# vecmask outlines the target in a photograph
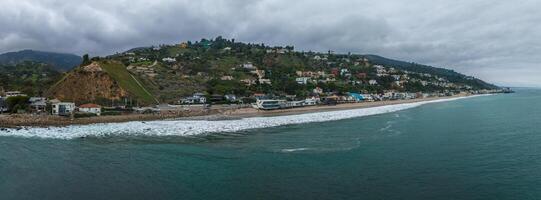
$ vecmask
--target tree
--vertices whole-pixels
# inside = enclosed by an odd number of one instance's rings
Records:
[[[6,103],[8,108],[11,112],[11,113],[15,113],[19,110],[27,110],[29,105],[29,97],[25,96],[15,96],[13,97],[9,97],[6,99]]]
[[[91,64],[91,62],[88,54],[84,54],[86,55],[83,55],[83,60],[81,66],[85,66]]]

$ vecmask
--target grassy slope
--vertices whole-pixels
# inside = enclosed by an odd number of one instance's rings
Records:
[[[130,93],[143,101],[147,103],[157,103],[157,100],[141,85],[139,83],[127,70],[124,65],[120,63],[105,61],[100,63],[100,65],[114,80],[118,81],[119,85]]]

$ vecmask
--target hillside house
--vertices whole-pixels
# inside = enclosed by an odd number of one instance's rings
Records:
[[[272,83],[270,79],[259,79],[259,83],[262,84],[266,84],[271,85]]]
[[[172,63],[176,62],[176,59],[174,58],[167,57],[162,59],[163,62]]]
[[[223,76],[219,79],[226,81],[229,81],[235,79],[231,76]]]
[[[345,77],[350,76],[352,75],[350,74],[348,69],[344,68],[343,67],[340,71],[340,75],[343,76],[347,76]]]
[[[254,85],[256,84],[256,80],[254,79],[243,79],[239,81],[241,82],[248,86]]]
[[[313,89],[313,93],[318,94],[323,94],[323,89],[319,87],[317,87]]]
[[[358,79],[366,79],[367,78],[367,74],[365,73],[357,73],[356,76]]]
[[[256,68],[252,63],[248,62],[249,63],[244,63],[242,66],[243,68],[251,70],[253,69],[257,69]]]
[[[296,77],[296,82],[299,84],[305,85],[310,81],[310,77],[298,77],[297,79]]]
[[[80,112],[87,113],[97,114],[95,115],[99,116],[101,115],[101,106],[100,106],[96,104],[83,104],[78,107],[78,111]]]
[[[7,91],[9,92],[5,92],[6,97],[12,97],[21,96],[25,96],[27,95],[19,91]]]
[[[265,77],[265,71],[263,70],[259,70],[257,69],[250,72],[251,73],[257,75],[258,78],[261,79]]]
[[[377,81],[372,79],[373,80],[369,80],[368,84],[369,82],[369,85],[378,85],[378,82]]]
[[[337,68],[332,68],[331,70],[331,74],[335,75],[333,76],[338,76],[340,74],[340,70]]]
[[[318,73],[317,72],[307,71],[296,71],[296,75],[300,77],[317,77],[318,75]]]
[[[75,103],[67,102],[59,102],[52,104],[52,114],[54,115],[67,116],[71,114],[75,109],[76,108]]]

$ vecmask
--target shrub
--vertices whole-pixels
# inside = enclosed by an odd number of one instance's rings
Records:
[[[102,112],[101,115],[104,116],[112,116],[121,115],[121,112],[111,111],[105,111],[107,112]]]
[[[88,113],[76,112],[78,113],[74,113],[74,118],[85,118],[98,116],[96,114],[92,113]]]

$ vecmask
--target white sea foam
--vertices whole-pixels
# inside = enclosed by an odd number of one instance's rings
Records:
[[[283,116],[265,117],[257,117],[234,120],[214,121],[192,120],[162,121],[140,122],[113,123],[86,125],[76,125],[64,127],[36,128],[29,128],[0,130],[0,136],[9,136],[35,138],[70,139],[93,136],[97,137],[123,135],[160,136],[185,136],[224,132],[236,132],[244,130],[272,127],[295,124],[332,121],[360,117],[379,114],[394,112],[411,108],[430,103],[442,102],[466,98],[468,97],[458,97],[456,98],[392,105],[368,108],[364,108],[348,110],[322,112]]]
[[[282,149],[281,152],[284,153],[290,153],[300,151],[304,151],[312,149],[310,148],[292,148],[290,149]]]

